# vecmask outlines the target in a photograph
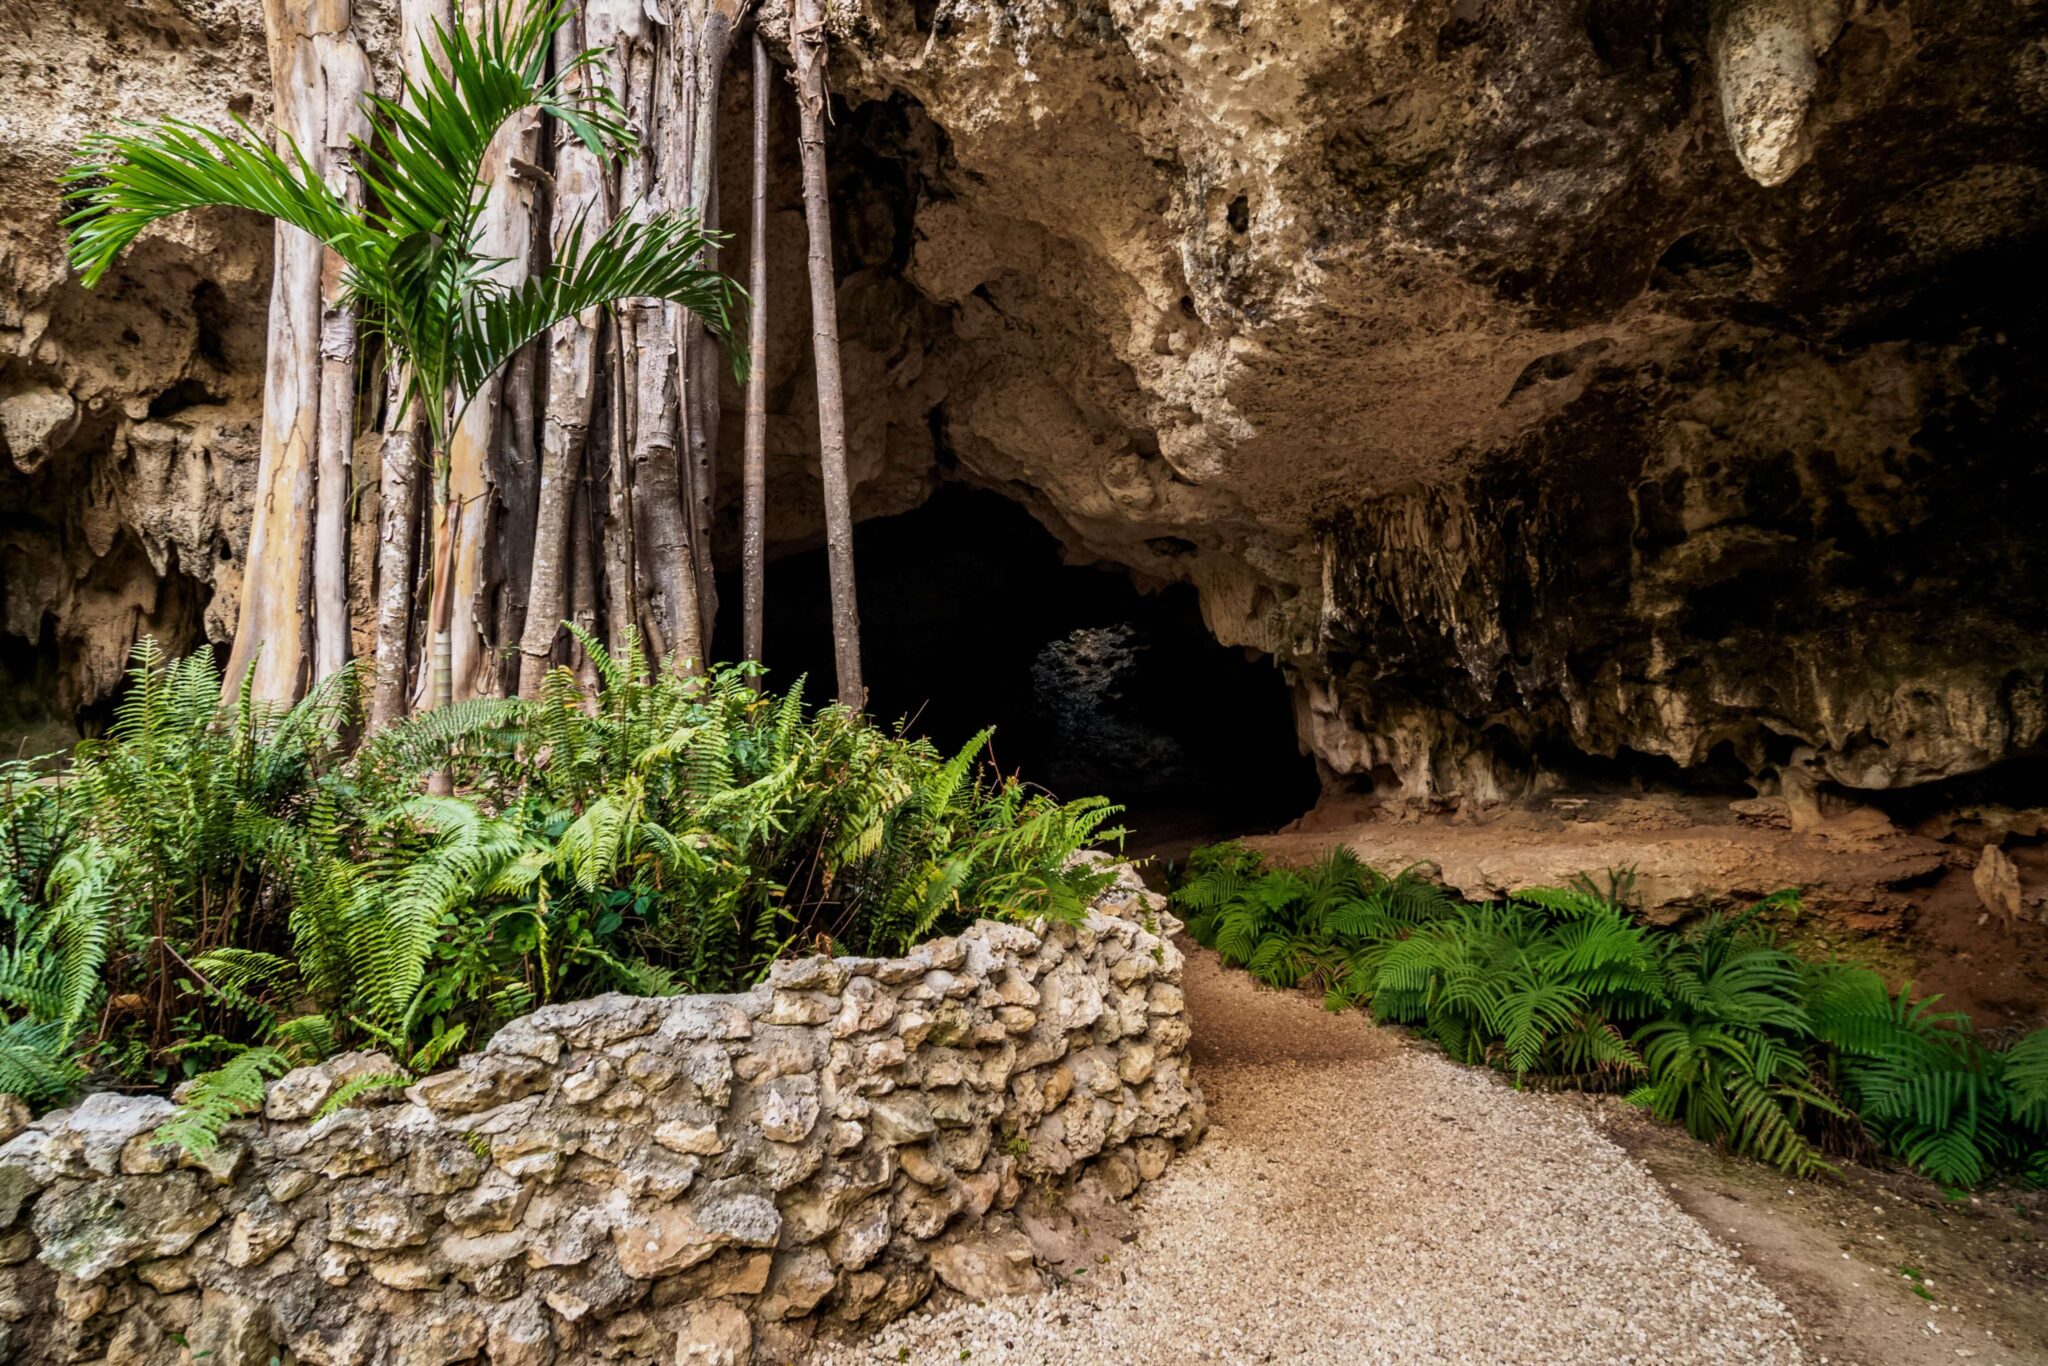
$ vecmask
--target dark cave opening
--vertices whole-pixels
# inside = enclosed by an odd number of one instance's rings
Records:
[[[1062,564],[1059,543],[1024,508],[997,494],[946,483],[918,510],[857,525],[855,556],[870,712],[946,747],[958,747],[984,726],[996,727],[989,753],[999,766],[1068,798],[1100,793],[1128,807],[1131,853],[1177,853],[1194,844],[1274,828],[1306,811],[1319,794],[1314,762],[1298,750],[1288,689],[1275,666],[1218,644],[1206,631],[1190,586],[1142,595],[1122,571]],[[822,548],[783,556],[766,568],[765,661],[772,687],[805,675],[811,700],[829,697],[833,679],[827,568]],[[740,586],[736,572],[722,574],[715,654],[738,656]]]

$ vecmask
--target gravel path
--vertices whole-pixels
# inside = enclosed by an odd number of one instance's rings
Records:
[[[1302,995],[1265,992],[1191,947],[1186,984],[1195,1021],[1197,1074],[1210,1100],[1213,1127],[1204,1142],[1139,1197],[1140,1236],[1095,1271],[1043,1297],[941,1307],[903,1319],[867,1344],[820,1349],[816,1366],[956,1362],[1059,1366],[1180,1366],[1184,1363],[1798,1363],[1791,1316],[1636,1164],[1570,1107],[1515,1092],[1483,1072],[1458,1067],[1371,1025],[1362,1015],[1328,1016]]]

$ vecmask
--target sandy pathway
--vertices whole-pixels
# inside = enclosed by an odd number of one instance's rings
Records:
[[[1742,1264],[1673,1203],[1662,1187],[1573,1108],[1518,1094],[1483,1072],[1460,1068],[1371,1025],[1362,1015],[1328,1016],[1303,996],[1266,992],[1191,949],[1186,984],[1195,1021],[1197,1073],[1210,1099],[1213,1128],[1204,1143],[1140,1196],[1140,1236],[1094,1271],[1041,1298],[948,1306],[902,1320],[871,1343],[820,1351],[818,1363],[926,1362],[1122,1364],[1451,1362],[1506,1363],[1784,1363],[1801,1361],[1790,1316]]]

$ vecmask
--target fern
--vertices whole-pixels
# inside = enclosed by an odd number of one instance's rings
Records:
[[[806,710],[799,687],[780,697],[760,691],[753,667],[694,674],[650,662],[634,638],[610,649],[577,632],[600,681],[588,695],[565,669],[549,674],[536,701],[475,700],[414,717],[346,751],[362,688],[347,669],[284,711],[257,700],[246,675],[226,696],[207,653],[176,661],[143,641],[107,737],[80,745],[61,784],[46,784],[32,765],[0,766],[0,1085],[55,1101],[94,1071],[132,1086],[199,1073],[174,1132],[202,1145],[258,1094],[266,1071],[369,1041],[423,1071],[540,1002],[614,989],[662,993],[744,987],[792,944],[827,943],[887,954],[985,915],[1027,922],[1080,917],[1107,877],[1073,854],[1119,838],[1114,805],[1100,799],[1064,803],[986,765],[987,732],[950,754],[837,707]],[[461,796],[431,797],[420,789],[434,772],[452,773]]]
[[[248,1047],[218,1067],[189,1081],[184,1101],[170,1119],[156,1131],[156,1139],[195,1156],[205,1156],[216,1148],[227,1124],[262,1108],[266,1080],[282,1075],[292,1064],[282,1051],[267,1047]]]
[[[1341,849],[1300,870],[1269,870],[1257,854],[1233,843],[1195,852],[1173,900],[1197,941],[1271,986],[1316,988],[1332,1011],[1368,1005],[1380,1020],[1413,1026],[1460,1061],[1556,1082],[1626,1091],[1630,1100],[1708,1141],[1803,1176],[1828,1171],[1830,1154],[1888,1152],[1942,1184],[1965,1188],[2006,1172],[2048,1182],[2048,1029],[2001,1052],[1979,1042],[1966,1019],[1852,964],[1810,964],[1782,948],[1770,926],[1777,912],[1798,910],[1797,893],[1782,891],[1738,913],[1709,916],[1683,932],[1644,925],[1632,869],[1519,892],[1505,904],[1462,906],[1412,870],[1385,878]]]
[[[384,1072],[360,1075],[349,1079],[333,1091],[316,1112],[315,1120],[321,1120],[352,1106],[365,1096],[378,1091],[398,1089],[411,1085],[418,1078],[411,1072]]]

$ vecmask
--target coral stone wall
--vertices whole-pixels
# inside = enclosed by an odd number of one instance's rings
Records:
[[[0,1149],[0,1361],[177,1363],[207,1352],[210,1366],[494,1363],[781,1360],[821,1327],[866,1327],[903,1313],[939,1284],[978,1298],[1038,1285],[1031,1196],[1114,1201],[1154,1176],[1203,1126],[1170,920],[1127,870],[1082,923],[1034,931],[989,921],[894,960],[813,957],[777,964],[768,982],[745,994],[661,999],[610,996],[545,1008],[510,1024],[458,1067],[318,1115],[348,1079],[391,1070],[390,1060],[357,1053],[287,1075],[269,1087],[264,1117],[235,1124],[213,1156],[196,1162],[152,1139],[172,1107],[163,1098],[101,1094],[21,1128]]]

